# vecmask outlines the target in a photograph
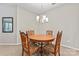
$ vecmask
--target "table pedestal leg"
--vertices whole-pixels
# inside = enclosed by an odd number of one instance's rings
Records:
[[[41,41],[41,51],[40,52],[42,57],[43,51],[42,47],[43,43]]]

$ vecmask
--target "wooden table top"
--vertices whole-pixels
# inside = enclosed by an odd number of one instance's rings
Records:
[[[47,42],[52,41],[56,38],[54,36],[50,35],[38,34],[33,34],[35,35],[30,35],[28,36],[30,40],[34,41],[43,42]]]

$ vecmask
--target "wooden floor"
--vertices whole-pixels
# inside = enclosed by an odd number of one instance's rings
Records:
[[[21,45],[0,45],[0,56],[21,56]],[[61,56],[79,56],[79,51],[77,50],[70,49],[65,47],[61,47]],[[32,56],[39,56],[35,54],[35,55]],[[51,56],[51,55],[52,54],[48,55]],[[45,55],[44,54],[44,56],[45,56]]]

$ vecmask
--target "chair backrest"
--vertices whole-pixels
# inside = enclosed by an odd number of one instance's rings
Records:
[[[28,35],[23,32],[20,31],[20,34],[22,45],[23,48],[27,47],[28,49]]]
[[[60,32],[58,31],[55,44],[54,50],[55,54],[58,50],[59,49],[60,49],[61,38],[62,36],[62,31]]]
[[[53,35],[53,31],[51,30],[47,30],[46,33],[48,35]]]
[[[26,32],[28,32],[28,35],[34,35],[34,30],[30,30]]]

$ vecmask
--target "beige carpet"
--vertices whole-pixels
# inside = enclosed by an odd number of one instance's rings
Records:
[[[0,45],[0,56],[21,56],[22,50],[21,49],[21,45]],[[79,51],[77,50],[70,49],[65,47],[61,47],[61,56],[79,56]],[[49,56],[51,56],[50,54]],[[34,55],[33,54],[33,56],[34,56]],[[45,55],[44,54],[44,56],[45,56]]]

